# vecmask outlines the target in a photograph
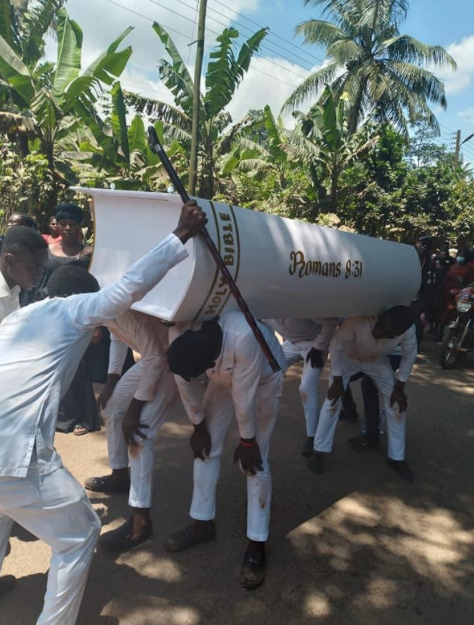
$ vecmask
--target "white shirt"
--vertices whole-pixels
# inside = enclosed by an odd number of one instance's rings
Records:
[[[136,311],[130,310],[116,319],[105,323],[111,332],[111,340],[108,373],[121,375],[127,354],[128,347],[139,353],[144,366],[142,376],[133,398],[143,401],[152,401],[155,396],[158,384],[163,372],[167,366],[166,352],[169,346],[168,338],[169,328],[163,325],[158,318]]]
[[[324,352],[328,350],[329,345],[337,325],[337,319],[267,319],[263,322],[280,334],[284,340],[292,343],[305,342],[313,342],[313,348]]]
[[[281,371],[274,374],[242,312],[229,312],[219,318],[218,322],[223,332],[222,349],[214,368],[206,371],[208,378],[213,382],[231,390],[237,420],[241,437],[247,439],[252,438],[256,435],[257,391],[264,397],[267,383],[269,393],[273,391],[272,381],[277,377],[282,377]],[[187,382],[179,376],[175,376],[183,404],[192,423],[197,425],[205,419],[203,404],[205,388],[200,379]],[[283,371],[287,368],[285,356],[279,343],[274,334],[262,322],[258,324],[275,358]],[[170,329],[170,343],[180,334],[190,327],[197,330],[202,324],[180,325]]]
[[[401,364],[396,376],[401,382],[406,382],[410,375],[417,356],[416,326],[412,325],[403,335],[390,339],[375,339],[372,335],[372,331],[377,322],[378,316],[349,318],[339,327],[334,336],[330,346],[331,367],[333,376],[341,376],[344,369],[344,362],[346,358],[364,361],[376,361],[386,356],[399,346],[402,354]]]
[[[187,251],[177,237],[169,235],[160,245],[132,266],[119,282],[96,293],[75,295],[67,298],[52,298],[33,304],[10,315],[0,326],[0,476],[26,477],[35,444],[39,471],[45,474],[63,465],[53,446],[59,403],[71,382],[96,326],[105,324],[126,312],[133,303],[139,300],[159,282],[169,270],[187,256]]]
[[[19,297],[21,289],[18,285],[10,289],[0,269],[0,324],[6,316],[20,308]]]

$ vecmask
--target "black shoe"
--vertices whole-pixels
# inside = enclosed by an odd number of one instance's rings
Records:
[[[12,590],[16,585],[17,580],[16,580],[15,576],[11,575],[7,575],[0,577],[0,597],[5,593]]]
[[[349,439],[348,440],[349,445],[355,450],[360,451],[372,450],[376,450],[380,449],[380,440],[376,439],[377,440],[370,440],[363,436],[357,437]]]
[[[182,552],[202,543],[214,540],[216,536],[216,532],[215,523],[210,523],[207,531],[197,533],[194,525],[189,526],[179,531],[167,538],[164,547],[165,551],[172,553]]]
[[[405,461],[396,461],[389,458],[386,463],[391,467],[398,473],[400,477],[408,482],[413,483],[415,480],[414,474],[413,472]]]
[[[301,452],[303,456],[307,458],[311,457],[313,453],[314,443],[314,437],[310,437],[308,436],[304,444]]]
[[[351,411],[347,411],[343,409],[340,412],[339,416],[339,420],[356,421],[358,418],[358,414],[356,410]]]
[[[138,538],[132,538],[133,530],[133,517],[123,524],[120,527],[105,534],[100,538],[99,543],[105,549],[122,552],[130,550],[148,540],[153,535],[153,525],[152,521],[149,521]]]
[[[255,589],[259,587],[263,584],[265,577],[265,566],[266,562],[265,551],[255,551],[248,548],[245,555],[241,575],[241,584],[243,588],[250,589]]]
[[[84,484],[86,489],[95,492],[99,492],[109,494],[111,493],[128,494],[130,489],[130,481],[129,477],[126,481],[118,484],[116,479],[112,479],[112,475],[107,476],[97,477],[87,479]]]
[[[307,467],[315,473],[320,474],[324,472],[324,454],[317,452],[313,452],[313,454],[307,461]]]

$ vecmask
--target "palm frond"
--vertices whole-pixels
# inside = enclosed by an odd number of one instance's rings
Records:
[[[426,65],[433,64],[440,67],[450,66],[454,71],[457,67],[456,62],[450,54],[441,46],[432,46],[424,43],[412,37],[405,35],[401,35],[383,43],[390,59],[398,61],[414,63]]]
[[[338,63],[332,62],[311,75],[300,85],[296,89],[290,96],[283,105],[282,112],[287,112],[304,103],[310,96],[314,96],[318,91],[334,80],[338,67]]]

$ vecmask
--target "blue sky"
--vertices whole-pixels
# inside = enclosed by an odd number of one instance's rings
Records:
[[[294,87],[306,76],[311,69],[324,61],[324,49],[305,46],[297,48],[292,45],[301,43],[294,36],[294,25],[311,17],[319,17],[315,8],[305,7],[301,0],[209,0],[207,43],[210,47],[224,26],[235,25],[243,35],[250,36],[261,25],[270,27],[270,34],[240,88],[230,109],[234,119],[238,119],[250,108],[259,108],[268,102],[277,113]],[[134,49],[131,64],[122,78],[125,86],[150,97],[169,100],[169,94],[159,82],[157,64],[164,51],[150,24],[155,19],[168,27],[185,61],[191,65],[194,59],[194,48],[188,45],[195,37],[196,0],[69,0],[67,6],[72,18],[78,21],[84,31],[84,58],[86,63],[93,60],[128,25],[136,27],[128,42]],[[410,14],[402,30],[426,43],[444,45],[458,62],[458,72],[442,72],[441,77],[445,80],[449,107],[446,112],[434,109],[443,128],[439,141],[450,144],[455,130],[461,129],[463,139],[474,132],[474,0],[412,0]],[[463,147],[466,159],[474,162],[474,139]]]

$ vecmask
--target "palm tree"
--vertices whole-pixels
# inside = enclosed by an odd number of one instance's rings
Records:
[[[431,46],[400,32],[400,28],[408,13],[409,0],[304,0],[304,4],[322,8],[325,19],[310,19],[297,26],[296,32],[305,36],[304,44],[326,45],[328,62],[304,81],[293,93],[284,105],[287,110],[295,108],[309,97],[316,95],[326,84],[331,84],[336,98],[347,92],[351,104],[349,133],[353,133],[362,119],[369,115],[377,122],[388,122],[407,135],[409,122],[421,116],[429,119],[432,126],[438,130],[438,121],[428,105],[428,101],[446,108],[447,102],[443,83],[427,68],[431,66],[457,68],[454,59],[440,46]]]

